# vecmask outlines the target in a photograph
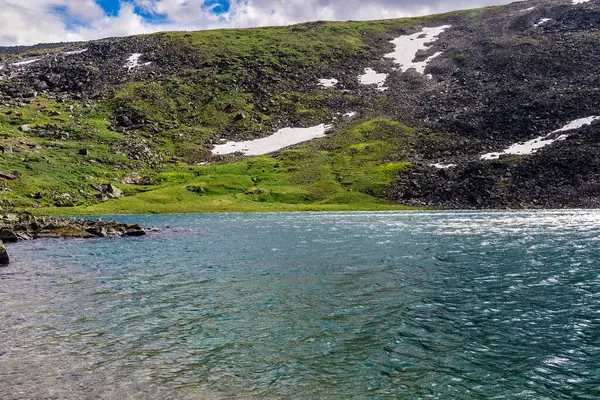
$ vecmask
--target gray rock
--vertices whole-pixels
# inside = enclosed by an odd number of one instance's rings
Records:
[[[121,197],[122,195],[122,190],[116,186],[111,183],[107,184],[105,184],[101,185],[102,191],[106,196],[113,199],[117,199]]]
[[[2,178],[8,180],[14,180],[19,179],[23,175],[16,171],[11,172],[3,171],[0,170],[0,178]]]
[[[39,91],[43,91],[49,89],[49,85],[44,81],[37,80],[39,81],[34,82],[34,88]]]
[[[121,182],[125,184],[131,184],[138,185],[142,183],[143,177],[139,173],[133,172],[123,178]]]
[[[27,124],[20,126],[19,130],[22,132],[26,133],[30,133],[32,130],[31,126]]]

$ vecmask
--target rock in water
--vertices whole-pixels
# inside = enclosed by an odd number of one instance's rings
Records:
[[[0,266],[3,265],[8,265],[9,263],[9,257],[6,249],[1,240],[0,242]]]

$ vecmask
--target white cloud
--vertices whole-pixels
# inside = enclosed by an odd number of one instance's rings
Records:
[[[121,7],[117,15],[106,15],[100,6],[93,0],[0,0],[0,45],[28,45],[44,42],[73,41],[88,40],[114,36],[122,36],[166,30],[193,30],[223,27],[247,27],[271,25],[282,25],[317,20],[363,20],[423,15],[457,9],[479,7],[491,4],[493,0],[470,0],[448,1],[414,0],[232,0],[230,9],[226,14],[216,15],[204,4],[205,0],[135,0],[121,1]],[[157,24],[145,19],[137,13],[134,4],[140,9],[166,17],[166,22]],[[70,18],[57,11],[57,7],[64,9]],[[510,1],[498,0],[494,3],[506,3]],[[78,21],[77,25],[70,24],[74,19]]]

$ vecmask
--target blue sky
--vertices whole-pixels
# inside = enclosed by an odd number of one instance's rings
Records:
[[[217,15],[225,13],[230,10],[230,0],[204,0],[203,6],[206,8],[210,8]],[[161,14],[153,13],[143,7],[141,7],[134,2],[136,13],[146,19],[147,21],[156,23],[159,22],[167,22],[167,15]],[[124,0],[96,0],[96,3],[100,5],[107,15],[112,16],[116,16]],[[203,8],[200,5],[199,8]]]
[[[196,30],[232,27],[250,27],[272,25],[283,25],[320,20],[363,20],[406,17],[507,3],[511,0],[0,0],[0,45],[29,45],[44,42],[75,41],[89,40],[115,36],[123,36],[167,30]]]

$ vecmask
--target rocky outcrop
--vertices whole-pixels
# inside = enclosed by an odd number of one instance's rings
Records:
[[[28,240],[42,238],[88,238],[114,236],[143,236],[147,233],[143,228],[136,224],[129,224],[112,221],[92,220],[87,219],[65,218],[40,217],[27,214],[9,214],[0,218],[0,240],[7,242],[15,242],[21,240]]]

